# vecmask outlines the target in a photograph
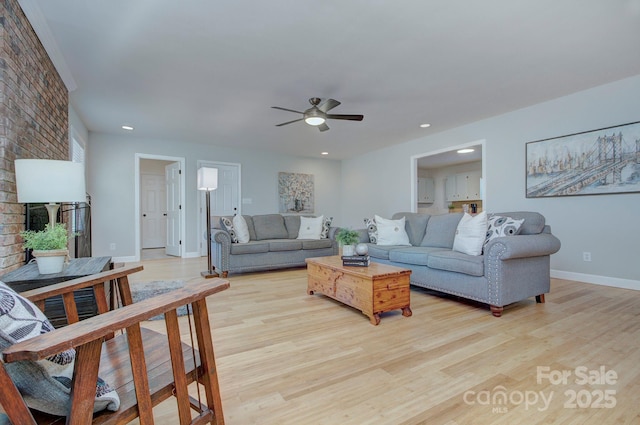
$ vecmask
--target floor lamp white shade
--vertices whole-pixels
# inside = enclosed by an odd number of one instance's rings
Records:
[[[23,203],[49,203],[46,206],[49,213],[49,225],[55,224],[58,207],[58,202],[86,202],[85,173],[83,164],[69,161],[38,159],[17,159],[15,165],[16,183],[18,202]]]
[[[197,178],[198,190],[211,191],[217,189],[218,181],[218,168],[200,167],[197,172]]]
[[[215,277],[219,275],[214,271],[215,268],[212,263],[211,240],[211,223],[210,200],[210,195],[211,191],[217,189],[218,181],[218,168],[202,167],[197,170],[197,184],[198,190],[206,191],[206,211],[207,255],[207,263],[208,269],[206,272],[202,272],[201,275],[206,278]]]

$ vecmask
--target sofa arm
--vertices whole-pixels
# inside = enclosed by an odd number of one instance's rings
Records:
[[[484,248],[486,257],[497,257],[501,260],[520,258],[543,256],[554,254],[560,249],[561,244],[558,238],[549,233],[541,233],[533,235],[523,235],[499,237],[490,241]]]
[[[211,242],[210,240],[212,255],[212,260],[215,267],[220,269],[223,273],[228,272],[230,265],[231,238],[227,230],[215,229],[211,229]]]

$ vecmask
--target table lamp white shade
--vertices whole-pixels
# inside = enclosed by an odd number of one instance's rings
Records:
[[[217,189],[218,183],[218,169],[216,168],[202,167],[197,170],[197,182],[198,190],[211,191]]]
[[[69,161],[38,159],[17,159],[15,165],[16,183],[18,202],[23,203],[48,203],[49,219],[50,224],[54,224],[58,207],[57,202],[86,202],[86,194],[84,168],[83,164]]]

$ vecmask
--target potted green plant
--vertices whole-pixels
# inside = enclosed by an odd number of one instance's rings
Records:
[[[24,241],[23,247],[26,249],[33,249],[32,253],[36,260],[40,274],[48,274],[61,272],[68,257],[68,239],[70,235],[65,225],[61,223],[57,223],[53,225],[49,224],[45,225],[45,230],[39,231],[27,230],[20,233]]]
[[[353,229],[341,228],[336,234],[335,238],[338,243],[342,246],[342,255],[346,256],[350,256],[355,254],[355,245],[359,242],[360,238],[359,232]]]

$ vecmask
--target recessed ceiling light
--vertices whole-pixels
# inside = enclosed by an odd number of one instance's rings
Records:
[[[134,127],[127,125],[123,125],[121,128],[125,130],[131,131],[134,130]]]
[[[431,124],[425,123],[423,124],[421,124],[420,127],[423,128],[427,128],[431,126]]]
[[[327,155],[330,153],[326,152],[321,152],[321,155]]]
[[[470,148],[466,148],[458,150],[456,152],[461,154],[474,152],[474,149]]]

